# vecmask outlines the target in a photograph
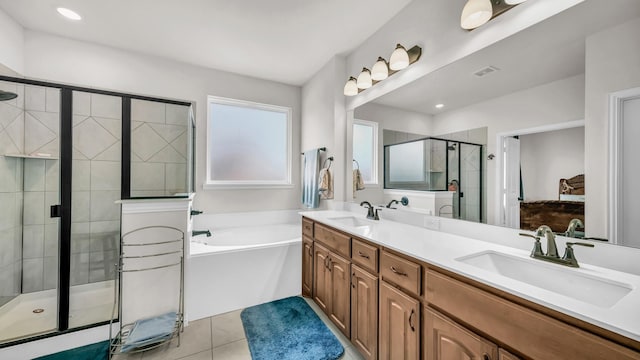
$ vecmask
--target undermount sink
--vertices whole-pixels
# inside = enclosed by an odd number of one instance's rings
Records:
[[[566,268],[559,265],[551,264],[532,259],[519,257],[491,251],[485,251],[456,259],[456,260],[524,283],[604,308],[610,308],[633,290],[631,285],[580,273],[572,268]]]
[[[327,219],[348,227],[352,228],[360,233],[366,234],[366,233],[372,231],[376,224],[372,221],[363,219],[358,217],[350,216],[343,217],[337,217],[329,218]]]

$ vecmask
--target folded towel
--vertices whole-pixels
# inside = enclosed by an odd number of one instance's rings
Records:
[[[355,197],[355,192],[360,190],[364,190],[365,188],[363,179],[361,173],[359,169],[354,169],[353,172],[353,187],[354,199]]]
[[[175,329],[177,314],[176,312],[171,312],[155,317],[136,321],[128,336],[123,343],[122,346],[121,352],[127,352],[133,349],[141,347],[165,340],[172,336]]]
[[[329,168],[324,168],[320,170],[319,177],[320,178],[319,183],[319,189],[320,199],[334,199],[333,190],[333,178]]]

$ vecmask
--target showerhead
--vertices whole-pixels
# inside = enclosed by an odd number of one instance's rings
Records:
[[[455,151],[457,147],[457,144],[455,143],[452,144],[447,146],[447,149],[450,151]]]
[[[14,93],[0,90],[0,101],[5,101],[15,99],[18,95]]]

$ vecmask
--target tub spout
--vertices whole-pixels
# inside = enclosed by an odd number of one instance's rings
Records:
[[[192,231],[192,237],[193,237],[201,235],[206,235],[207,237],[211,237],[212,235],[210,231],[211,230],[203,230],[197,231],[199,230],[196,230]]]

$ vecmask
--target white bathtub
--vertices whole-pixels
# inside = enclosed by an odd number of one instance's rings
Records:
[[[186,312],[189,320],[195,320],[283,298],[301,294],[301,229],[298,216],[296,223],[265,224],[261,226],[221,228],[207,226],[200,221],[194,225],[194,229],[200,230],[209,229],[212,233],[212,237],[200,236],[193,238],[190,247],[190,257],[187,263],[187,275]],[[220,222],[214,220],[212,225]],[[244,223],[255,223],[248,221]]]

